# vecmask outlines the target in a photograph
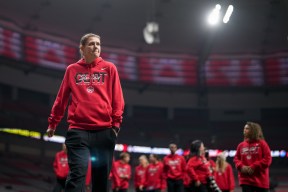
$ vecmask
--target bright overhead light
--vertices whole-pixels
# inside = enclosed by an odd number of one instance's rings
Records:
[[[217,4],[210,14],[209,13],[208,19],[208,23],[212,25],[216,25],[219,21],[221,6],[220,4]]]
[[[143,35],[146,43],[149,44],[159,43],[160,42],[159,33],[159,24],[156,22],[149,22],[145,25],[147,26],[143,29]]]
[[[231,15],[232,15],[233,9],[234,9],[233,5],[229,5],[225,14],[224,18],[223,19],[223,23],[228,23],[229,20]]]

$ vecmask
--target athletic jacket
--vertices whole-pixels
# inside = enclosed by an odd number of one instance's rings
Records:
[[[122,189],[128,189],[129,187],[129,181],[131,177],[131,167],[129,164],[125,163],[125,164],[120,160],[116,161],[115,161],[112,167],[112,189],[117,189],[115,188]],[[128,178],[123,178],[121,177],[125,176]]]
[[[137,165],[135,169],[134,180],[134,184],[135,188],[139,188],[142,184],[144,187],[145,183],[145,180],[147,167],[143,167],[142,165],[138,165],[138,167]]]
[[[191,184],[192,180],[189,175],[187,171],[187,167],[186,170],[184,174],[183,181],[183,185],[186,189],[187,188],[191,187]]]
[[[86,64],[83,58],[76,63],[72,64],[67,67],[64,77],[55,101],[48,119],[49,124],[49,128],[56,129],[64,114],[68,101],[71,95],[71,99],[68,110],[68,116],[67,120],[69,124],[69,128],[76,128],[90,130],[100,129],[114,127],[120,127],[120,123],[122,122],[122,117],[124,106],[124,101],[120,82],[117,70],[114,64],[103,60],[101,57],[97,57],[91,64]]]
[[[145,189],[148,190],[165,189],[166,189],[166,181],[164,177],[163,170],[163,164],[162,162],[158,162],[154,164],[152,163],[150,163],[147,168],[146,174]]]
[[[203,184],[207,184],[207,178],[212,175],[211,174],[209,168],[210,165],[206,158],[201,156],[194,156],[190,158],[187,164],[187,172],[191,180],[191,182],[190,183],[195,181],[199,181]]]
[[[234,162],[236,167],[238,171],[238,176],[240,185],[249,185],[268,189],[269,187],[269,165],[270,167],[272,161],[270,149],[267,143],[263,140],[255,141],[251,141],[245,140],[238,145],[235,157],[234,158]],[[244,174],[240,171],[243,166],[250,166],[254,171],[255,172],[251,175]]]
[[[166,156],[165,156],[163,160],[164,168],[164,175],[166,179],[173,179],[175,180],[184,179],[184,175],[186,167],[186,162],[183,156],[181,156],[177,154],[171,154]]]
[[[223,191],[224,190],[234,190],[235,186],[235,182],[233,172],[232,167],[228,162],[227,165],[223,173],[218,171],[215,171],[214,177],[216,182],[217,183],[219,188]]]
[[[68,162],[67,153],[63,151],[61,151],[56,153],[55,158],[53,164],[54,171],[56,175],[57,178],[62,179],[66,179],[68,175],[69,169]]]

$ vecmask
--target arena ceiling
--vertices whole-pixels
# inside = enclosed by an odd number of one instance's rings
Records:
[[[284,0],[180,0],[68,0],[27,0],[23,1],[15,0],[1,1],[0,12],[0,19],[10,21],[23,28],[34,31],[38,31],[70,39],[78,43],[79,38],[85,33],[92,32],[99,34],[102,38],[102,44],[106,46],[122,48],[139,52],[155,52],[178,53],[199,54],[203,53],[203,49],[208,49],[210,53],[262,53],[278,51],[287,51],[288,43],[287,37],[288,33],[288,1]],[[216,3],[220,3],[224,9],[230,4],[234,5],[234,11],[228,24],[223,24],[216,27],[208,26],[206,20],[209,11],[214,7]],[[143,29],[147,22],[153,20],[159,23],[160,44],[148,45],[144,42],[143,34]]]

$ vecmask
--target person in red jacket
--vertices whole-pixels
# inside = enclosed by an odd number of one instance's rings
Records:
[[[239,183],[242,188],[243,192],[269,192],[269,168],[271,164],[272,160],[271,155],[270,148],[264,139],[264,138],[261,126],[257,123],[253,122],[247,122],[244,127],[244,132],[243,130],[244,137],[244,141],[239,144],[234,158],[234,162],[236,167],[238,171],[238,175]]]
[[[221,190],[223,192],[233,192],[235,187],[235,181],[233,173],[232,166],[226,161],[226,157],[224,152],[222,152],[217,155],[215,172],[214,174],[215,180],[218,186]]]
[[[139,164],[140,165],[136,166],[134,176],[134,183],[135,191],[138,192],[142,192],[144,191],[145,179],[147,167],[149,164],[148,160],[146,156],[147,155],[141,155],[139,158]]]
[[[113,192],[127,192],[129,187],[129,181],[131,177],[131,166],[128,164],[130,160],[130,156],[128,153],[124,152],[120,154],[120,159],[114,162],[112,170],[112,188]]]
[[[67,178],[69,170],[68,162],[66,145],[64,143],[62,146],[62,150],[56,153],[55,158],[53,164],[53,166],[57,181],[54,187],[53,192],[61,192],[65,187],[66,178]]]
[[[67,120],[69,125],[69,129],[66,134],[66,139],[65,143],[67,147],[68,161],[70,169],[65,188],[66,192],[77,192],[85,190],[85,176],[87,171],[89,156],[96,158],[92,163],[91,176],[92,191],[108,192],[108,179],[111,168],[116,139],[120,128],[124,106],[124,102],[121,85],[116,67],[113,63],[104,60],[100,57],[101,47],[100,36],[90,33],[83,36],[80,41],[80,51],[82,58],[75,63],[69,65],[67,68],[55,101],[48,119],[48,128],[46,132],[49,137],[53,136],[57,126],[63,117],[69,101],[68,115]]]
[[[190,157],[187,164],[186,169],[190,179],[191,179],[190,184],[191,182],[191,191],[196,192],[207,192],[209,189],[208,179],[211,175],[210,169],[210,165],[209,161],[206,160],[205,155],[205,150],[203,142],[199,140],[195,140],[191,143],[190,152]]]
[[[183,156],[176,154],[177,149],[177,145],[173,143],[172,142],[169,146],[169,148],[171,152],[172,153],[164,157],[163,161],[164,169],[164,175],[166,179],[168,192],[183,192],[184,187],[183,186],[183,181],[185,173],[186,166],[186,162]]]
[[[160,192],[165,190],[167,186],[166,187],[166,182],[163,171],[163,164],[160,160],[157,154],[150,154],[149,159],[150,164],[149,165],[147,168],[146,172],[145,187],[146,192]]]
[[[184,192],[191,192],[191,179],[189,175],[188,176],[187,167],[187,163],[190,157],[190,150],[184,150],[183,155],[186,162],[186,164],[184,176],[183,180]]]

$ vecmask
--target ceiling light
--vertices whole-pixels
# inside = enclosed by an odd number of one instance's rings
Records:
[[[159,33],[159,24],[156,22],[147,22],[146,26],[143,30],[143,35],[146,43],[149,44],[159,43],[160,42]]]
[[[208,17],[208,23],[212,25],[216,25],[219,21],[221,6],[220,4],[217,4]]]
[[[223,19],[223,23],[228,23],[229,20],[231,15],[232,15],[233,10],[233,8],[234,10],[233,5],[229,5],[227,10]]]

